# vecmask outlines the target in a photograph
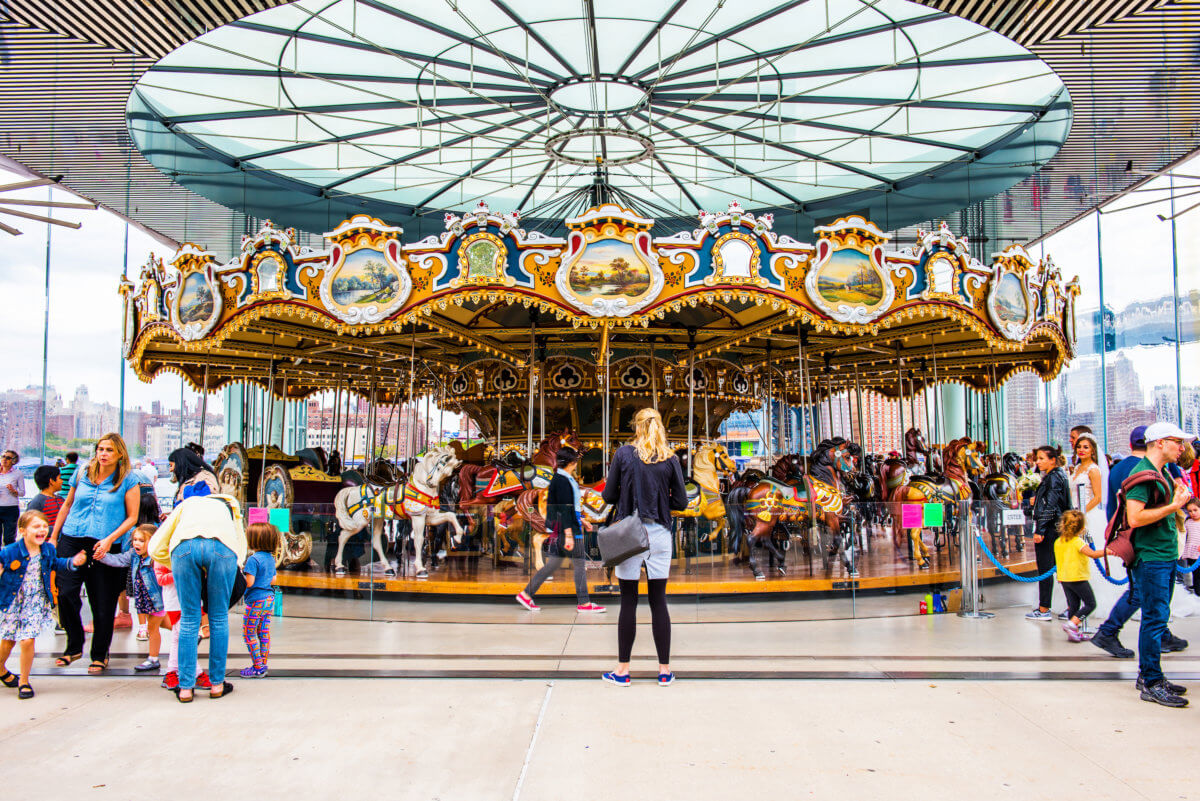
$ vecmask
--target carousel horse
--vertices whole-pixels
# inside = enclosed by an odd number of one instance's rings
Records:
[[[948,442],[943,451],[944,474],[916,475],[897,487],[889,496],[888,501],[893,505],[894,536],[902,531],[902,505],[907,504],[942,503],[950,505],[953,510],[947,523],[954,530],[952,521],[956,517],[958,501],[972,499],[969,471],[982,471],[982,463],[972,441],[965,437]],[[913,557],[918,561],[920,569],[929,569],[931,565],[928,550],[921,536],[922,527],[907,529]]]
[[[345,488],[338,493],[334,502],[336,518],[341,528],[334,564],[336,576],[345,576],[342,555],[347,539],[372,524],[372,547],[386,567],[385,575],[394,576],[396,572],[389,566],[382,542],[383,525],[386,519],[406,518],[411,521],[414,546],[414,569],[418,578],[428,577],[423,561],[423,555],[426,526],[447,523],[454,527],[456,544],[465,534],[454,513],[440,510],[439,487],[460,465],[451,448],[439,447],[430,450],[418,459],[407,482],[382,489],[369,485]]]
[[[796,454],[786,454],[779,457],[770,470],[771,477],[783,483],[797,483],[801,481],[807,469],[806,458]]]
[[[835,553],[839,554],[851,577],[859,576],[855,559],[856,546],[855,531],[858,517],[854,507],[846,505],[846,478],[854,472],[855,452],[862,453],[858,446],[840,437],[833,437],[818,444],[809,461],[811,466],[805,477],[809,497],[814,499],[813,520],[822,530],[821,549],[826,569],[830,566],[828,557]]]
[[[721,477],[732,475],[736,470],[736,465],[723,446],[707,443],[697,448],[691,481],[686,482],[688,505],[683,512],[673,512],[671,516],[696,524],[701,516],[710,522],[719,521],[715,528],[711,528],[703,542],[719,542],[727,524],[725,507],[720,490]]]
[[[728,523],[728,535],[731,553],[740,553],[744,542],[748,556],[748,565],[757,580],[766,580],[754,559],[755,549],[759,547],[766,548],[780,575],[786,575],[785,553],[776,540],[778,531],[786,537],[787,525],[807,520],[808,494],[803,485],[782,482],[755,471],[749,471],[734,486],[725,500]]]
[[[567,429],[543,440],[531,458],[515,467],[503,461],[495,461],[489,466],[464,464],[458,471],[457,478],[460,483],[459,508],[471,514],[472,532],[481,523],[488,507],[492,507],[496,546],[501,552],[510,555],[516,552],[517,543],[516,534],[525,518],[522,509],[517,507],[520,495],[528,491],[547,488],[557,464],[557,453],[563,447],[571,447],[582,452],[582,444],[573,430]],[[529,510],[530,504],[527,500],[523,507],[524,513]]]
[[[999,460],[999,468],[987,473],[983,478],[981,484],[981,499],[987,502],[985,508],[986,527],[992,542],[993,552],[999,547],[999,553],[1005,557],[1010,556],[1010,546],[1005,527],[1002,522],[1002,509],[1007,508],[1018,508],[1020,499],[1015,488],[1023,470],[1023,461],[1019,455],[1013,452],[1006,452]],[[1024,527],[1019,527],[1016,536],[1016,549],[1020,552],[1024,547]]]

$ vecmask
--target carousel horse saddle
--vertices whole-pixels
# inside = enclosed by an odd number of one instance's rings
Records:
[[[347,469],[341,473],[341,478],[344,485],[351,486],[360,486],[366,483],[364,476],[360,471],[353,469]]]
[[[934,501],[953,502],[959,500],[958,490],[955,484],[943,476],[937,474],[916,476],[909,481],[909,486],[920,491],[928,501]]]

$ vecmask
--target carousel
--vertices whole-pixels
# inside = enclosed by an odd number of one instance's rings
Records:
[[[333,445],[286,454],[271,442],[231,442],[214,463],[223,488],[250,506],[292,508],[279,581],[282,586],[337,590],[372,585],[377,591],[512,595],[541,560],[546,485],[560,446],[582,449],[585,515],[601,524],[609,511],[599,493],[611,455],[630,435],[637,409],[656,407],[684,461],[692,505],[678,517],[676,593],[828,592],[841,588],[923,588],[956,582],[957,502],[979,502],[970,524],[988,531],[996,552],[1017,572],[1034,569],[1021,529],[1003,525],[998,509],[1016,504],[1021,460],[1001,453],[992,431],[973,438],[949,428],[925,402],[937,387],[954,383],[990,409],[1000,387],[1020,370],[1050,381],[1074,355],[1078,280],[1065,282],[1049,256],[1037,262],[1018,244],[980,261],[972,244],[942,224],[901,250],[872,221],[852,214],[815,228],[808,243],[774,231],[772,214],[751,214],[734,201],[724,210],[700,214],[693,229],[655,236],[656,222],[608,199],[562,221],[560,237],[525,229],[517,212],[497,212],[481,201],[472,214],[445,214],[444,232],[407,242],[401,229],[367,215],[353,216],[325,234],[326,248],[299,247],[295,231],[267,223],[225,264],[198,244],[186,244],[167,260],[151,258],[136,283],[124,280],[124,356],[142,381],[172,372],[203,394],[239,384],[256,385],[278,399],[334,398]],[[740,471],[721,439],[721,425],[736,412],[754,421],[762,445],[753,466]],[[369,407],[363,464],[343,465],[352,399]],[[482,442],[440,441],[445,414],[465,415],[478,427]],[[949,512],[941,523],[911,522],[902,506],[944,504]],[[879,442],[880,407],[894,415],[884,448]],[[361,559],[346,556],[347,543],[356,543]],[[543,592],[569,592],[562,580]]]

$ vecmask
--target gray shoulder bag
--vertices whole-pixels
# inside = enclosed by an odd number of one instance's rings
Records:
[[[649,551],[648,534],[636,507],[633,513],[599,530],[597,536],[598,545],[603,563],[607,567],[612,567],[637,554]],[[640,461],[634,460],[634,464],[640,465]]]

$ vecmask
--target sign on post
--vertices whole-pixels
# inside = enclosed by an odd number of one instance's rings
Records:
[[[1024,526],[1025,521],[1025,515],[1023,509],[1003,509],[1002,520],[1004,525]]]

